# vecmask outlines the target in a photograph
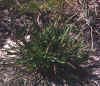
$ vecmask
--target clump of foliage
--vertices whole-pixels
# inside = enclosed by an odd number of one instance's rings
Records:
[[[35,68],[47,68],[47,69],[51,67],[53,65],[57,63],[58,64],[65,64],[69,62],[69,61],[78,63],[79,65],[80,63],[80,61],[84,58],[86,54],[83,50],[84,46],[83,47],[83,42],[81,41],[77,41],[72,35],[72,29],[74,29],[70,26],[65,26],[62,28],[57,27],[57,28],[53,25],[46,27],[44,31],[42,31],[40,27],[37,25],[33,25],[33,29],[30,33],[31,37],[31,41],[29,42],[25,42],[25,40],[23,41],[24,45],[25,46],[21,49],[20,53],[23,57],[22,62],[20,59],[19,63],[20,61],[21,63],[26,65],[30,65]]]
[[[44,67],[49,68],[52,64],[56,63],[61,64],[66,64],[70,60],[78,63],[82,58],[83,60],[84,55],[85,55],[83,51],[82,52],[83,45],[82,41],[75,39],[74,35],[73,37],[73,32],[75,28],[73,28],[70,26],[66,26],[69,22],[70,20],[72,24],[72,22],[71,20],[76,16],[78,15],[71,15],[71,17],[67,16],[63,14],[63,9],[68,8],[65,6],[72,6],[67,4],[69,4],[74,2],[78,2],[80,0],[52,0],[42,1],[40,0],[39,2],[36,0],[30,0],[26,1],[24,0],[18,1],[20,0],[14,0],[13,4],[14,3],[16,3],[16,7],[14,7],[19,9],[23,14],[26,10],[26,12],[38,12],[45,9],[49,9],[52,13],[50,17],[55,17],[53,20],[56,18],[58,19],[56,21],[52,21],[46,26],[39,27],[39,25],[35,23],[33,26],[32,30],[33,31],[29,32],[31,36],[31,41],[29,42],[27,42],[23,39],[24,46],[21,50],[20,53],[23,57],[22,63],[27,65],[31,65],[34,67]],[[21,33],[18,31],[17,30],[18,35],[22,35],[22,32],[24,32],[24,35],[28,32],[26,31],[22,31]],[[47,18],[39,18],[41,19],[45,19],[45,22],[42,21],[43,25],[46,21],[47,23]],[[59,12],[59,9],[61,9],[61,12]],[[42,13],[41,14],[42,16],[40,17],[43,17]],[[5,2],[6,4],[8,0]],[[23,38],[25,37],[23,35]],[[46,14],[48,17],[47,13]]]

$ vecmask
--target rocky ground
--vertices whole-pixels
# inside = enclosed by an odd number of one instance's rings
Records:
[[[34,73],[36,72],[30,74],[26,72],[22,72],[27,68],[23,67],[20,70],[20,65],[18,66],[14,66],[15,64],[16,59],[20,59],[21,58],[17,55],[15,55],[16,51],[20,48],[18,47],[15,41],[16,37],[14,37],[14,33],[16,30],[17,29],[21,27],[22,29],[24,25],[24,24],[29,23],[27,24],[31,24],[31,21],[29,20],[25,21],[26,16],[22,16],[12,13],[14,12],[8,12],[10,11],[6,8],[2,6],[0,6],[0,86],[46,86],[49,84],[45,81],[44,81],[42,76],[38,74]],[[90,76],[88,76],[88,78],[90,82],[89,84],[83,86],[100,86],[100,32],[100,1],[98,0],[97,1],[97,5],[98,3],[97,10],[97,14],[95,28],[93,28],[93,32],[94,30],[96,31],[91,33],[93,33],[93,45],[94,43],[93,51],[91,51],[89,63],[89,70],[92,71],[92,75]],[[69,86],[66,83],[66,81],[63,82],[66,84],[60,85],[56,85],[59,86]],[[56,86],[55,84],[51,82],[51,84],[52,86]],[[81,85],[77,85],[75,86],[79,86]],[[9,53],[6,52],[9,51]],[[15,24],[12,23],[14,22]],[[39,84],[40,83],[42,84]]]
[[[100,0],[98,0],[96,1],[97,7],[96,5],[97,12],[95,24],[95,26],[93,30],[93,40],[94,44],[93,47],[94,45],[94,50],[90,56],[91,59],[93,60],[91,64],[92,66],[90,69],[92,70],[92,75],[95,76],[91,78],[92,80],[92,82],[93,80],[96,85],[94,86],[100,86]],[[93,63],[94,64],[92,64],[92,63]]]

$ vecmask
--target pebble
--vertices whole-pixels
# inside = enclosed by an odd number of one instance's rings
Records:
[[[3,11],[5,15],[9,15],[9,13],[8,9],[7,9],[3,10]]]

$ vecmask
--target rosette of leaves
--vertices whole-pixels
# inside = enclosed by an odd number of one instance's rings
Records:
[[[23,49],[20,50],[20,53],[22,56],[23,57],[22,60],[18,61],[21,62],[23,64],[28,65],[32,65],[30,66],[37,68],[35,67],[46,68],[50,68],[51,65],[56,63],[59,64],[65,64],[69,62],[70,61],[75,62],[81,64],[79,63],[83,61],[81,60],[85,57],[86,53],[86,52],[83,51],[83,43],[82,41],[78,41],[73,37],[70,36],[70,35],[72,32],[72,28],[71,26],[62,28],[55,28],[53,25],[46,28],[45,27],[45,31],[42,31],[41,28],[38,27],[38,25],[32,25],[34,26],[33,28],[33,32],[32,30],[30,34],[31,36],[31,41],[29,42],[25,42],[24,40],[24,45]]]

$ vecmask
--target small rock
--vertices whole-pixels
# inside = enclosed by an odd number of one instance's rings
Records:
[[[6,9],[3,11],[5,15],[9,15],[9,13],[8,9]]]

